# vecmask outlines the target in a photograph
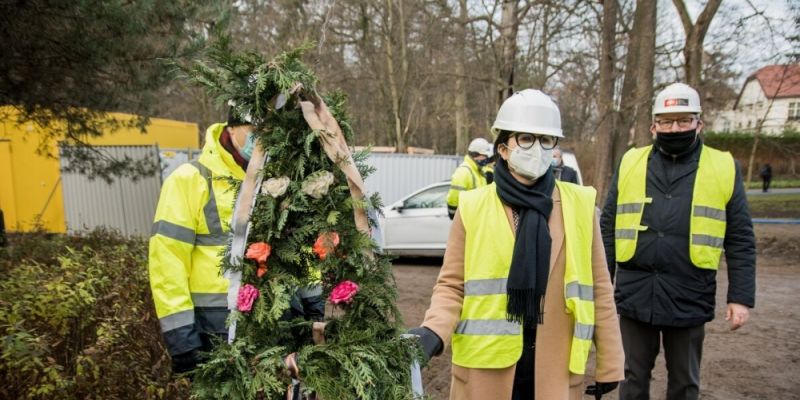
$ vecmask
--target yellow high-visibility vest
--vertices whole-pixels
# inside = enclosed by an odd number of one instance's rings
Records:
[[[692,263],[698,268],[717,270],[722,252],[726,227],[726,206],[733,193],[735,177],[735,165],[732,155],[728,152],[723,152],[704,145],[702,149],[694,184],[690,220],[690,229],[689,252]],[[630,150],[623,156],[618,173],[618,192],[615,225],[615,255],[617,263],[629,261],[635,254],[639,232],[648,229],[640,223],[644,209],[653,199],[646,196],[647,161],[653,146],[647,146]]]
[[[507,293],[506,289],[515,240],[502,203],[496,193],[495,183],[462,194],[460,211],[466,234],[464,261],[464,299],[460,319],[452,339],[453,364],[470,368],[504,368],[516,364],[522,353],[522,325],[506,320]],[[568,312],[574,316],[574,327],[570,354],[569,371],[576,374],[584,374],[593,338],[595,322],[594,291],[592,271],[592,247],[596,191],[592,188],[561,182],[555,182],[560,192],[565,231],[566,261],[564,280],[565,301]]]
[[[477,163],[467,154],[462,163],[454,172],[451,178],[450,189],[448,193],[447,200],[448,207],[453,215],[459,204],[459,197],[462,191],[467,191],[486,186],[487,182],[482,168],[478,167]]]
[[[197,346],[197,337],[187,339],[186,332],[226,333],[227,301],[228,280],[222,277],[220,269],[221,253],[230,238],[229,224],[233,210],[235,192],[226,178],[243,180],[245,172],[218,142],[226,124],[216,124],[209,127],[206,133],[206,142],[199,160],[184,164],[175,170],[164,182],[154,219],[153,231],[149,243],[149,274],[152,293],[156,310],[169,352],[173,355],[192,350],[192,345]]]

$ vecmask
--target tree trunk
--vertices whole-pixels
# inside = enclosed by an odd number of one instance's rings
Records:
[[[637,12],[641,11],[642,19],[641,30],[636,32],[639,36],[638,69],[636,76],[636,91],[638,100],[636,110],[634,128],[634,142],[637,147],[652,144],[652,136],[649,130],[652,122],[653,84],[654,79],[657,7],[657,2],[646,0],[637,2]]]
[[[637,0],[633,23],[628,36],[628,46],[625,64],[625,72],[621,94],[619,116],[614,134],[613,155],[613,165],[617,165],[625,152],[634,144],[634,126],[637,114],[642,103],[641,92],[638,87],[638,75],[646,70],[639,65],[641,61],[642,41],[645,40],[645,35],[638,34],[650,29],[644,26],[648,20],[648,8],[646,3],[651,3],[651,0]],[[649,97],[646,102],[650,103]]]
[[[684,69],[686,83],[697,90],[700,94],[701,102],[704,98],[701,85],[702,81],[702,75],[703,49],[704,39],[710,25],[720,5],[722,0],[709,0],[695,22],[692,22],[685,4],[684,0],[673,0],[674,5],[679,14],[686,37],[684,51],[683,50],[685,60]]]
[[[401,28],[400,32],[401,48],[402,51],[404,46],[402,11],[403,5],[401,0],[399,6],[401,15],[397,22],[394,16],[394,5],[392,0],[386,0],[386,9],[387,15],[386,22],[385,49],[384,53],[387,71],[388,83],[392,109],[392,116],[396,151],[399,153],[405,153],[407,149],[402,121],[401,112],[402,101],[397,76],[396,60],[393,47],[394,43],[393,36],[395,23],[398,22]],[[407,70],[407,62],[401,60],[401,73],[404,78]],[[405,55],[401,51],[401,59]]]
[[[499,78],[501,85],[498,91],[497,108],[501,105],[504,100],[513,94],[514,74],[514,67],[517,49],[517,42],[518,23],[517,16],[518,0],[503,0],[500,30],[501,37],[500,40],[502,52],[502,57],[500,65]]]
[[[454,98],[455,118],[456,154],[466,154],[467,149],[470,138],[469,131],[469,117],[467,107],[465,76],[466,69],[465,65],[466,61],[466,35],[468,20],[467,0],[459,0],[459,16],[456,28],[457,55],[455,62],[456,73],[455,86],[455,100]]]
[[[604,0],[603,5],[602,28],[602,45],[599,75],[599,91],[597,99],[597,106],[600,119],[596,134],[596,141],[594,183],[599,196],[598,201],[601,206],[605,203],[608,185],[613,167],[611,154],[615,114],[614,109],[615,53],[617,11],[618,7],[617,0]]]

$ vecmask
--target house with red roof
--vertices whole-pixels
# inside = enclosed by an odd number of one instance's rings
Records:
[[[713,117],[712,130],[720,132],[735,131],[756,131],[760,123],[763,124],[761,132],[769,134],[776,134],[788,129],[800,130],[800,64],[790,64],[788,65],[771,65],[763,67],[748,77],[731,109],[723,111]]]

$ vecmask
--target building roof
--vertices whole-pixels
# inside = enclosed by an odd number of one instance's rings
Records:
[[[767,99],[777,98],[800,97],[800,64],[792,64],[788,65],[771,65],[763,67],[748,77],[741,90],[752,80],[756,79],[758,82]],[[737,107],[741,96],[741,91],[735,105]]]

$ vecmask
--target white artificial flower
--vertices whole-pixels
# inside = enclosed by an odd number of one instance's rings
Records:
[[[274,198],[276,198],[284,194],[289,186],[290,180],[287,176],[283,176],[278,178],[271,178],[262,184],[262,191],[267,193]]]
[[[302,185],[302,191],[308,195],[316,199],[320,199],[327,193],[329,188],[333,183],[334,179],[334,175],[328,171],[323,171],[311,175]]]

